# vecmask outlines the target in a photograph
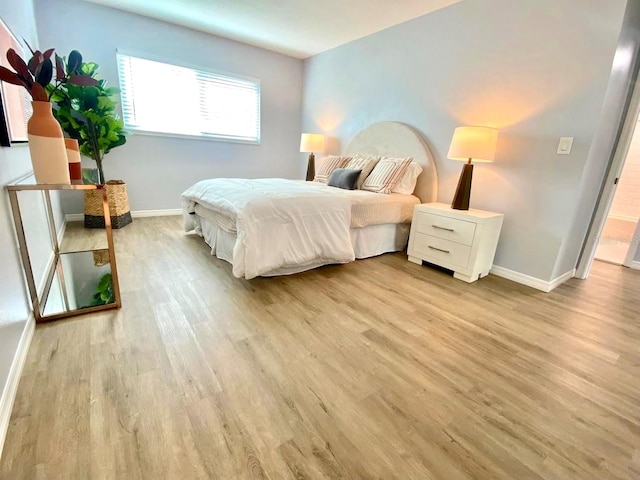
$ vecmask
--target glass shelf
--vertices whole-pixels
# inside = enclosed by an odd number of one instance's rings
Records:
[[[60,255],[49,293],[44,304],[42,316],[47,317],[54,315],[59,315],[84,309],[92,308],[98,305],[115,306],[115,296],[111,282],[111,295],[106,295],[96,303],[94,297],[99,291],[100,284],[106,275],[112,276],[111,266],[109,262],[108,250],[93,251],[68,253]],[[107,278],[104,282],[109,283]]]
[[[73,222],[67,222],[65,232],[60,245],[60,253],[68,253],[87,252],[108,249],[108,241],[103,229],[94,229],[84,228],[82,221],[75,221]]]
[[[99,190],[104,188],[104,185],[86,184],[81,180],[74,180],[67,184],[41,184],[37,183],[33,174],[30,174],[7,186],[8,191],[43,190]]]

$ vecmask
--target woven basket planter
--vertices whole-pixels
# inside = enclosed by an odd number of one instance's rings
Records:
[[[125,182],[118,180],[113,180],[106,183],[106,190],[110,213],[112,228],[117,229],[121,228],[132,222],[132,220]],[[85,228],[105,228],[102,193],[101,190],[85,190],[84,207],[84,224]]]
[[[109,253],[109,249],[104,249],[102,250],[97,250],[93,252],[94,265],[97,266],[103,266],[110,263]]]

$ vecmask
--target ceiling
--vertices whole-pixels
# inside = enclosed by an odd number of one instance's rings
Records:
[[[450,5],[457,3],[462,0],[235,0],[86,0],[91,2],[135,13],[264,48],[299,58],[305,58]]]

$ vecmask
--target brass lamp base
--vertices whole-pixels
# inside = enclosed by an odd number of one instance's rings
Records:
[[[470,162],[463,166],[456,192],[451,205],[451,209],[464,210],[468,210],[469,208],[470,195],[472,182],[473,168],[473,164]]]
[[[306,181],[313,181],[313,180],[315,176],[315,158],[314,153],[310,153],[309,155],[307,172],[306,177]]]

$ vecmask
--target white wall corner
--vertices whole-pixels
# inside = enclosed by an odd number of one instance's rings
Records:
[[[494,265],[491,270],[490,273],[503,278],[528,286],[546,293],[550,292],[566,281],[575,276],[576,269],[574,269],[550,281],[547,281],[496,265]]]
[[[576,272],[575,268],[557,277],[553,280],[549,282],[550,287],[549,291],[550,291],[556,288],[570,279],[575,277]]]
[[[35,319],[32,313],[27,320],[25,327],[22,334],[13,360],[10,369],[6,385],[0,397],[0,459],[2,456],[2,452],[10,421],[12,411],[20,380],[26,361],[27,356],[35,330]]]

